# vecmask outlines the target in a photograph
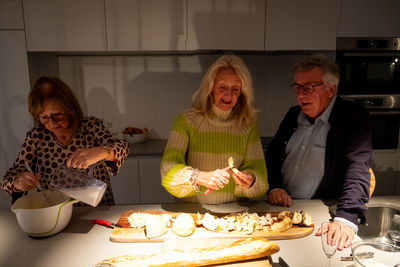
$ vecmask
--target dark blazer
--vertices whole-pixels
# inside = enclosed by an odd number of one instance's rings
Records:
[[[337,199],[338,201],[336,216],[344,218],[358,225],[364,218],[365,206],[369,199],[370,179],[370,174],[369,170],[371,161],[372,151],[372,145],[371,134],[368,121],[368,113],[361,107],[351,102],[344,100],[338,96],[331,112],[329,119],[331,127],[328,133],[326,144],[325,165],[325,173],[319,186],[312,198],[323,199]],[[287,143],[298,126],[297,118],[301,110],[300,106],[293,106],[288,112],[281,123],[277,132],[270,144],[266,156],[266,160],[268,173],[269,189],[278,188],[283,188],[282,185],[283,178],[281,173],[281,169],[286,156],[285,153]]]

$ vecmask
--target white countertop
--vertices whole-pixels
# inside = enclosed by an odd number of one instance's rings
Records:
[[[130,254],[146,254],[152,252],[156,252],[161,249],[163,243],[116,243],[109,240],[112,229],[97,225],[91,225],[91,219],[101,219],[116,222],[123,212],[130,209],[141,210],[155,210],[195,212],[207,210],[217,212],[254,211],[279,211],[285,209],[280,207],[270,205],[263,201],[258,202],[232,203],[220,205],[181,204],[133,205],[124,205],[94,208],[90,207],[79,208],[75,207],[69,225],[59,234],[44,239],[35,239],[26,235],[20,228],[13,212],[5,208],[0,208],[0,266],[38,266],[42,267],[53,266],[91,266],[104,259],[119,255]],[[280,246],[280,251],[272,256],[273,263],[277,263],[280,256],[291,266],[327,266],[327,259],[322,250],[320,238],[314,235],[320,223],[329,219],[328,207],[318,200],[295,200],[290,210],[305,210],[310,213],[315,223],[316,228],[312,234],[306,237],[290,240],[278,240],[274,241]],[[370,202],[371,205],[386,203],[400,207],[400,196],[392,196],[390,197],[373,197]],[[351,252],[350,248],[339,251],[332,257],[331,266],[351,266],[353,262],[340,262],[340,256],[349,256]]]

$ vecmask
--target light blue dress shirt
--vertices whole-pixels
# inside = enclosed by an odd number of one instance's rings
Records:
[[[333,106],[336,99],[336,94],[325,110],[319,117],[315,119],[314,123],[310,123],[304,113],[300,112],[298,119],[299,124],[289,141],[286,147],[286,157],[282,168],[283,182],[283,186],[286,190],[293,198],[310,199],[316,191],[321,181],[324,174],[325,158],[325,152],[327,135],[330,129],[329,118]]]

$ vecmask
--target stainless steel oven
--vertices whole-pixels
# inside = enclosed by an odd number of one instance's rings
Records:
[[[397,149],[399,142],[400,113],[400,95],[372,95],[340,95],[345,99],[352,101],[361,105],[369,111],[370,118],[369,119],[372,135],[373,149]]]
[[[373,145],[373,149],[397,149],[399,145],[400,105],[400,38],[338,38],[337,43],[336,59],[341,71],[341,75],[338,92],[343,98],[353,101],[363,106],[369,111]]]

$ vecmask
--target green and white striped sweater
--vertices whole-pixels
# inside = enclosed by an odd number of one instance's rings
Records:
[[[213,204],[217,204],[235,201],[241,198],[256,198],[261,196],[268,190],[267,173],[263,152],[257,127],[255,122],[249,128],[228,119],[231,111],[223,111],[213,105],[213,111],[216,115],[212,120],[191,110],[182,112],[176,117],[161,163],[161,170],[162,184],[169,193],[179,198],[185,198],[185,201]],[[189,180],[194,168],[204,171],[211,171],[228,167],[228,157],[233,157],[236,167],[241,171],[246,171],[255,174],[256,180],[253,186],[249,189],[236,185],[232,178],[227,186],[219,190],[214,190],[205,197],[204,192],[208,189],[200,186],[200,192],[196,192]]]

